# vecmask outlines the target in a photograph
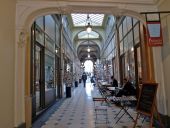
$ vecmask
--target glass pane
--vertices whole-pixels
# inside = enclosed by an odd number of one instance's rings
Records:
[[[127,33],[127,19],[125,18],[123,22],[123,35],[124,37]]]
[[[46,17],[45,15],[45,29],[46,35],[47,33],[49,37],[54,41],[55,41],[55,21],[53,19],[51,15],[47,15]]]
[[[125,77],[128,78],[129,78],[129,62],[128,58],[129,60],[128,56],[128,52],[126,52],[125,55],[125,70],[124,68],[125,72]]]
[[[124,39],[124,51],[125,53],[128,49],[128,38],[126,37],[128,37],[127,35]]]
[[[134,18],[133,19],[133,27],[137,22],[138,20]]]
[[[141,60],[141,56],[140,47],[138,47],[137,50],[137,62],[138,72],[138,76],[141,80],[142,78],[142,69]]]
[[[40,17],[36,19],[36,23],[43,31],[44,29],[44,24],[43,19],[45,18],[42,17]]]
[[[132,27],[132,18],[131,17],[127,17],[127,29],[129,32]]]
[[[87,14],[79,14],[73,13],[75,14],[71,14],[72,19],[73,21],[73,25],[76,26],[86,26],[87,24]],[[104,17],[104,14],[89,14],[90,20],[92,26],[102,26],[103,21]]]
[[[53,53],[55,53],[55,44],[46,34],[45,37],[45,48],[52,52]]]
[[[35,35],[36,33],[36,41],[43,45],[44,47],[44,34],[38,26],[36,26]]]
[[[129,79],[134,85],[135,81],[135,66],[134,55],[134,51],[130,51],[129,56]]]
[[[40,111],[40,90],[41,82],[40,84],[41,79],[40,81],[41,69],[40,61],[41,63],[40,56],[40,49],[41,51],[40,47],[36,46],[35,51],[35,88],[36,102],[36,112]]]
[[[54,62],[55,64],[54,59],[54,55],[50,52],[47,50],[45,50],[45,89],[46,91],[50,89],[55,87],[54,82]]]
[[[60,38],[60,29],[58,24],[56,24],[56,42],[57,46],[59,46]]]
[[[139,43],[140,39],[139,32],[139,24],[137,24],[134,28],[134,36],[135,44]]]
[[[128,34],[128,49],[131,49],[133,46],[133,34],[131,30]]]

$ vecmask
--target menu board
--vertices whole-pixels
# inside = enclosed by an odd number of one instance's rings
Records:
[[[141,89],[141,91],[137,106],[137,111],[147,115],[151,115],[153,110],[156,93],[158,84],[156,83],[143,83]]]

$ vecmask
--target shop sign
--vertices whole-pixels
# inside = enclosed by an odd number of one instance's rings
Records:
[[[147,22],[148,37],[148,45],[151,46],[162,46],[163,45],[163,41],[162,32],[161,25],[160,21],[154,21],[152,22]]]

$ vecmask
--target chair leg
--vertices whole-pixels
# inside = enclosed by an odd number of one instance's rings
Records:
[[[134,123],[134,124],[133,128],[137,127],[136,126],[139,114],[138,112]]]
[[[117,117],[121,112],[123,109],[123,107],[121,107],[121,108],[114,118],[114,119],[117,118]]]

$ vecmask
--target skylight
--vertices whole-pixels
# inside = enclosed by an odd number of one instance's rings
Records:
[[[94,39],[99,38],[99,34],[93,31],[90,32],[88,36],[88,32],[87,31],[83,31],[79,33],[78,36],[79,39],[89,39],[87,38],[92,39]]]
[[[73,25],[76,27],[81,26],[85,26],[86,25],[87,15],[88,14],[79,14],[73,13],[75,14],[71,14],[71,16],[73,21]],[[91,21],[91,25],[94,26],[102,26],[103,21],[104,17],[104,14],[89,14],[90,19]]]

